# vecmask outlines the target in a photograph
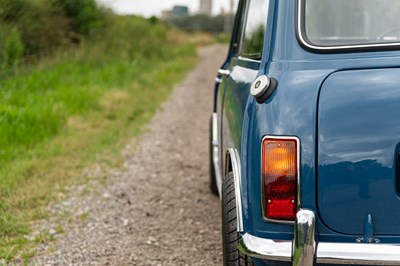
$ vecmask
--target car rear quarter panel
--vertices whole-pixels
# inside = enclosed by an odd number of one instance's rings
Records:
[[[301,207],[317,210],[316,179],[318,164],[317,159],[317,123],[318,105],[320,89],[323,83],[333,72],[349,69],[367,69],[400,66],[400,53],[396,51],[364,52],[321,54],[305,51],[296,39],[296,9],[295,0],[290,1],[276,1],[274,25],[270,58],[264,69],[260,69],[259,73],[274,77],[278,80],[278,86],[272,97],[262,104],[258,104],[253,97],[248,97],[244,113],[241,147],[242,181],[249,184],[241,195],[247,195],[247,199],[243,199],[244,225],[246,231],[256,236],[279,239],[293,239],[293,226],[266,222],[261,218],[261,201],[260,144],[264,135],[274,135],[297,136],[301,142],[301,174]],[[354,241],[354,236],[348,236],[336,233],[325,226],[317,216],[317,228],[320,240],[325,241]],[[387,236],[383,238],[383,242],[391,242],[400,240],[394,237]]]

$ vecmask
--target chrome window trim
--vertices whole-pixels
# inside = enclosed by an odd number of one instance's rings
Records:
[[[245,4],[244,2],[242,21],[240,29],[240,34],[238,42],[238,50],[237,48],[239,58],[243,56],[241,56],[243,46],[243,42],[248,15],[249,10],[250,0],[244,0]],[[248,59],[250,59],[249,57]]]
[[[333,52],[339,50],[345,51],[352,50],[366,50],[384,48],[400,48],[400,42],[392,43],[388,43],[366,44],[342,45],[332,46],[321,46],[315,45],[308,41],[304,33],[304,27],[305,27],[303,19],[306,15],[302,13],[305,8],[305,0],[298,0],[297,3],[297,35],[299,40],[302,45],[309,49],[318,51],[323,52]]]
[[[271,5],[271,1],[267,0],[268,2],[268,13],[266,14],[265,27],[264,35],[263,48],[260,53],[260,57],[259,58],[255,58],[247,57],[242,54],[243,42],[244,40],[246,27],[248,18],[249,9],[250,1],[252,0],[245,0],[244,12],[244,16],[242,17],[242,21],[240,31],[240,38],[238,42],[238,59],[245,61],[261,63],[265,46],[265,41],[267,26],[268,19]]]
[[[260,148],[261,155],[260,153],[260,171],[261,193],[261,201],[260,199],[261,209],[262,218],[264,221],[283,224],[289,224],[294,225],[296,221],[282,220],[272,219],[268,218],[265,216],[264,205],[265,191],[264,193],[264,179],[262,175],[262,169],[263,163],[262,159],[263,143],[265,139],[275,139],[290,140],[294,140],[296,141],[297,149],[297,174],[298,172],[297,181],[297,209],[298,211],[301,207],[301,189],[300,182],[301,178],[300,171],[300,139],[296,136],[282,136],[270,135],[266,135],[262,138]]]
[[[255,59],[247,58],[242,56],[238,56],[238,60],[248,62],[257,63],[261,63],[261,59]]]

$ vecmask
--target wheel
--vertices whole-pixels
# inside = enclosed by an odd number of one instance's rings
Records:
[[[210,118],[209,135],[209,179],[210,189],[212,193],[213,194],[218,196],[219,194],[218,190],[217,185],[216,179],[214,166],[213,161],[213,154],[212,135],[212,118]]]
[[[233,173],[230,172],[223,180],[222,189],[222,227],[223,249],[223,262],[225,266],[251,266],[255,265],[251,262],[250,258],[238,250],[237,246],[238,246],[239,235],[237,231],[236,201],[235,194],[235,189],[234,182]]]

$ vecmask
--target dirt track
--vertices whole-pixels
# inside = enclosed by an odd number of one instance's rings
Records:
[[[226,54],[226,46],[214,45],[199,50],[201,61],[195,70],[179,85],[149,126],[149,130],[137,140],[137,148],[126,155],[125,167],[108,177],[105,188],[99,191],[98,196],[73,197],[59,205],[82,218],[65,225],[64,234],[56,234],[56,243],[42,249],[40,255],[31,261],[31,265],[221,265],[220,208],[219,199],[208,192],[208,131],[209,117],[212,104],[212,89],[216,71]]]

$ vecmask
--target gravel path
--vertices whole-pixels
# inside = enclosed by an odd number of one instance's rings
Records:
[[[149,126],[149,130],[137,140],[137,146],[134,152],[129,152],[129,147],[125,150],[126,156],[125,167],[112,173],[107,179],[105,187],[101,186],[98,193],[85,196],[74,196],[52,208],[70,211],[74,218],[64,225],[64,234],[57,234],[53,228],[50,232],[57,240],[53,244],[42,246],[38,256],[28,264],[35,265],[221,265],[220,212],[220,203],[218,198],[210,194],[208,186],[208,131],[209,117],[212,104],[212,91],[215,74],[226,53],[226,47],[221,45],[212,45],[199,50],[201,60],[198,66],[176,89],[170,98],[156,115]],[[76,190],[85,190],[84,186]]]

